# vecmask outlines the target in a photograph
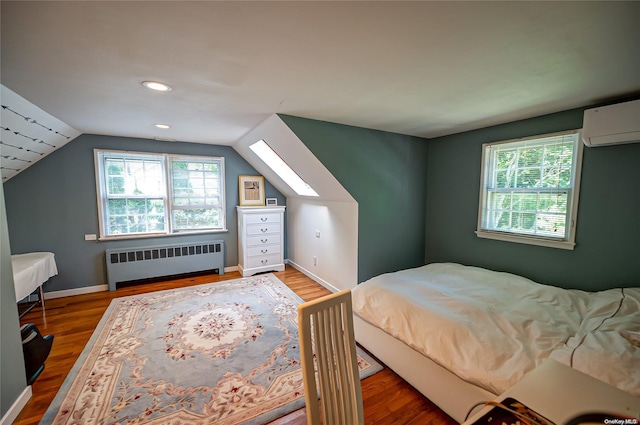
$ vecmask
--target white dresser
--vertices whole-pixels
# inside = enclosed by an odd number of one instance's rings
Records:
[[[266,207],[243,207],[237,206],[238,218],[238,246],[239,270],[243,277],[252,275],[260,272],[284,270],[284,206]]]

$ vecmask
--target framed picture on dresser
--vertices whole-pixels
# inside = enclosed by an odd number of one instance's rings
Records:
[[[239,202],[240,206],[265,206],[265,199],[264,176],[257,176],[239,175]]]

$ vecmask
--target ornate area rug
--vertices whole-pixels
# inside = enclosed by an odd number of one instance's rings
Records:
[[[303,301],[271,273],[247,278],[114,299],[42,420],[40,424],[80,424],[84,425],[139,424],[203,425],[264,424],[304,406],[303,385],[298,343],[297,305]],[[383,368],[359,349],[361,379]]]

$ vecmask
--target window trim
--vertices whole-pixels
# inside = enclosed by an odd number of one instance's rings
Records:
[[[578,208],[583,152],[584,148],[581,142],[581,128],[564,131],[502,141],[485,143],[482,146],[482,156],[477,224],[476,235],[481,238],[534,245],[539,246],[569,250],[573,250],[575,246]],[[561,239],[541,236],[537,236],[492,230],[482,228],[483,214],[485,199],[485,183],[488,171],[486,166],[488,160],[487,155],[488,147],[502,144],[524,142],[532,140],[565,135],[576,134],[571,172],[573,184],[570,189],[569,206],[570,210],[567,215],[568,231],[567,236]]]
[[[98,241],[168,237],[190,235],[228,232],[227,223],[226,196],[226,185],[225,158],[221,156],[215,156],[180,154],[104,149],[95,148],[94,153],[94,164],[99,232]],[[100,162],[103,154],[136,155],[157,158],[163,162],[163,176],[165,184],[165,211],[166,231],[162,232],[109,235],[105,235],[104,218],[104,202],[106,198],[102,196],[106,186],[105,174],[100,172]],[[220,208],[223,214],[221,228],[198,230],[174,230],[171,219],[172,195],[171,162],[172,158],[188,158],[209,160],[213,159],[220,162],[221,188],[221,204]]]

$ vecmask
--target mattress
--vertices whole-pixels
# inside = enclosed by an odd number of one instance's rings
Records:
[[[20,301],[29,295],[51,277],[58,274],[57,267],[55,261],[54,254],[50,252],[30,252],[32,253],[18,254],[11,256],[15,290],[16,294],[16,301]]]
[[[638,310],[634,311],[636,290],[628,289],[626,309],[619,309],[620,290],[604,291],[600,293],[564,289],[540,284],[520,276],[450,263],[430,265],[375,277],[357,286],[353,291],[353,309],[358,316],[388,333],[466,381],[496,394],[504,392],[555,352],[554,358],[567,364],[571,356],[574,361],[589,350],[605,349],[601,360],[581,370],[589,374],[589,369],[612,369],[617,358],[604,340],[597,347],[591,336],[581,337],[593,331],[604,318],[619,314],[616,332],[626,335],[638,322]],[[620,376],[635,366],[635,372],[627,373],[625,389],[635,395],[638,391],[638,380],[632,376],[640,369],[640,350],[621,335],[613,347],[629,359],[626,363],[614,365],[620,370],[614,374],[610,370],[611,379],[599,378],[618,386]]]

